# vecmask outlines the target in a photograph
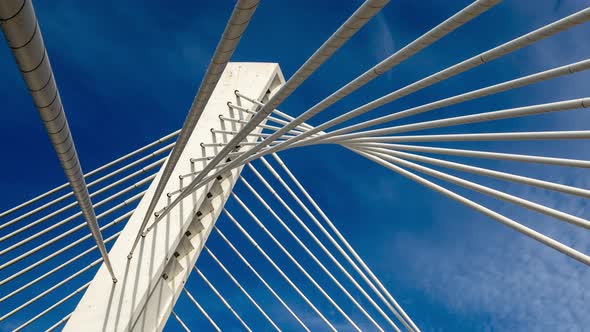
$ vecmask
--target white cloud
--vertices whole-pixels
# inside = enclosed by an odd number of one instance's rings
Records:
[[[494,223],[489,219],[482,216],[468,221],[471,226],[463,229],[448,229],[441,231],[434,241],[406,234],[399,236],[392,241],[394,248],[387,248],[388,253],[395,252],[407,254],[399,256],[400,264],[415,288],[422,290],[436,302],[440,303],[453,313],[466,319],[486,315],[491,317],[490,321],[481,323],[494,330],[546,331],[581,331],[590,325],[590,316],[586,315],[590,307],[590,269],[567,256],[557,253],[533,240],[519,235],[507,234],[506,227],[498,224],[489,227],[482,223]],[[531,226],[583,252],[590,253],[590,235],[586,230],[577,229],[548,218],[539,218],[519,208],[515,207],[499,211]],[[567,198],[553,201],[558,210],[577,211],[577,215],[588,215],[587,209],[580,210],[580,205],[585,206],[583,200]],[[551,194],[532,189],[524,189],[517,195],[536,201],[546,201]],[[461,214],[455,214],[448,211],[435,211],[434,215],[452,214],[448,219],[460,218]],[[588,181],[588,176],[574,181],[577,185],[583,187]],[[410,247],[412,251],[403,250]]]
[[[396,51],[392,29],[385,17],[381,12],[380,14],[376,15],[374,19],[378,27],[377,32],[373,34],[375,36],[373,42],[374,44],[372,48],[375,58],[379,61],[383,60],[394,53]],[[388,71],[385,75],[389,81],[391,77],[391,71]]]

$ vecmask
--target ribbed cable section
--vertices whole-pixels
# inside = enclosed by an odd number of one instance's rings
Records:
[[[66,176],[102,256],[114,282],[116,281],[98,225],[93,207],[80,164],[56,83],[31,0],[5,0],[0,3],[0,24],[6,40],[16,61],[18,67],[30,93]]]
[[[367,0],[352,14],[350,18],[339,27],[333,35],[328,38],[322,45],[295,73],[270,99],[230,141],[205,167],[200,175],[195,177],[187,187],[188,189],[172,202],[167,209],[171,209],[195,189],[207,181],[202,181],[209,172],[227,156],[250,132],[270,114],[328,59],[346,42],[387,4],[390,0]],[[237,163],[233,161],[229,165],[223,168],[224,172],[234,167]],[[248,151],[247,155],[258,151],[259,145]],[[280,135],[276,136],[276,133],[271,136],[280,137],[286,132],[281,130]],[[166,212],[157,218],[160,219],[164,217]],[[264,141],[271,142],[270,138]],[[240,160],[243,156],[236,159]]]
[[[259,0],[239,0],[236,5],[228,22],[201,84],[177,140],[176,145],[168,159],[147,210],[129,256],[131,258],[133,251],[139,240],[139,239],[156,207],[157,203],[164,191],[167,183],[189,140],[215,87],[238,44],[252,17],[259,3]]]

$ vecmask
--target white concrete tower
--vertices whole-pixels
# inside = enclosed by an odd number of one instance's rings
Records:
[[[153,226],[140,243],[132,259],[127,257],[148,205],[154,194],[155,187],[161,175],[160,171],[126,225],[109,254],[118,283],[114,284],[105,266],[100,268],[63,331],[158,331],[162,330],[187,279],[241,171],[241,167],[229,172],[202,187],[171,210],[160,222]],[[157,210],[164,208],[206,163],[206,157],[213,155],[222,147],[216,146],[230,140],[223,134],[214,134],[211,129],[239,130],[243,123],[223,119],[238,118],[248,121],[252,114],[230,109],[226,103],[240,103],[234,92],[237,90],[264,102],[285,82],[278,65],[273,63],[230,63],[226,68],[209,101],[166,187],[165,194],[159,198]],[[241,153],[252,146],[245,145],[238,148]],[[259,137],[253,135],[246,138],[252,143]]]

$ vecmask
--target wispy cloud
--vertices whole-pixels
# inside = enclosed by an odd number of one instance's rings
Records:
[[[377,31],[374,35],[373,45],[372,49],[375,57],[378,61],[380,61],[391,55],[395,52],[395,44],[394,37],[392,29],[385,16],[382,13],[377,15],[374,19],[378,27]],[[393,76],[390,71],[385,74],[388,80]]]
[[[590,323],[590,318],[587,314],[590,295],[590,271],[583,265],[564,255],[554,252],[534,240],[507,233],[504,226],[487,227],[484,223],[492,223],[491,219],[481,216],[467,221],[473,226],[461,229],[442,230],[436,239],[427,239],[414,235],[405,234],[395,237],[393,251],[406,253],[399,256],[401,266],[408,269],[407,274],[412,276],[411,282],[456,315],[467,317],[490,316],[489,322],[482,322],[481,328],[487,327],[496,330],[531,331],[583,331]],[[586,253],[590,248],[590,236],[587,232],[576,230],[550,218],[531,217],[531,213],[519,213],[522,209],[515,207],[499,211],[542,229],[543,233],[548,234]],[[582,199],[561,199],[553,202],[556,208],[566,211],[576,211],[582,215],[588,212]],[[523,189],[516,195],[536,201],[546,201],[550,194],[533,189]],[[574,181],[576,185],[583,187],[588,184],[588,176]],[[450,218],[461,218],[461,214],[445,210],[437,213],[454,215]],[[412,251],[403,250],[411,246]],[[580,212],[580,204],[585,207]],[[462,245],[455,244],[460,240]]]

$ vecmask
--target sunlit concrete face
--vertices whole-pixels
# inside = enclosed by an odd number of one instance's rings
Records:
[[[157,175],[109,253],[118,282],[114,284],[105,266],[101,266],[63,331],[157,331],[162,329],[190,272],[200,253],[241,171],[241,167],[224,174],[196,191],[167,213],[161,221],[154,225],[154,217],[150,221],[151,229],[141,241],[131,260],[127,257],[148,205],[154,194],[155,186],[162,174]],[[165,194],[158,200],[157,211],[165,207],[194,176],[207,162],[204,157],[215,155],[222,147],[214,143],[225,143],[232,137],[226,134],[214,134],[210,129],[227,130],[239,130],[241,124],[227,121],[221,118],[237,118],[246,121],[252,116],[248,113],[232,110],[227,106],[228,102],[241,104],[233,91],[237,90],[259,100],[266,98],[285,82],[278,65],[271,63],[230,63],[226,68],[209,101],[166,187]],[[240,146],[240,152],[247,150],[252,146]],[[257,137],[250,135],[247,140],[253,143]],[[261,133],[259,128],[255,133]]]

